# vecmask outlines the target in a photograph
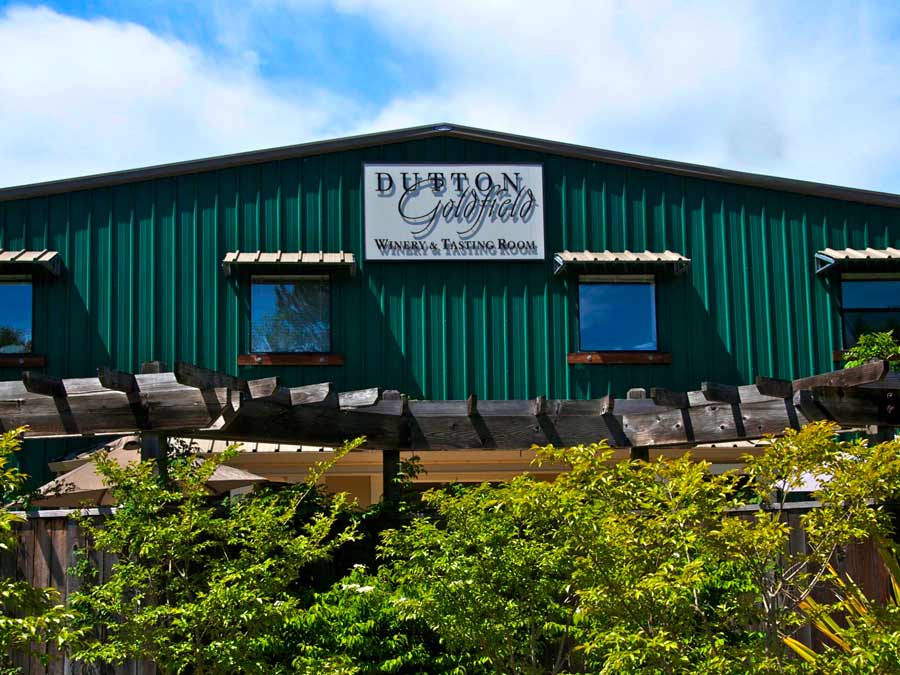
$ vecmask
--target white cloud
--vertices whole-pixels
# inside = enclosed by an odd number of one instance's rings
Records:
[[[334,11],[365,22],[397,49],[383,56],[400,70],[430,73],[427,84],[392,92],[380,107],[321,82],[288,88],[263,79],[253,47],[267,38],[253,16],[268,17],[280,6],[286,21],[326,10],[328,0],[254,0],[232,4],[217,3],[208,20],[220,26],[219,49],[232,57],[217,61],[209,52],[130,23],[72,18],[46,9],[13,8],[0,15],[0,130],[0,184],[18,183],[297,142],[341,134],[447,121],[686,161],[900,192],[900,49],[897,18],[884,6],[838,4],[800,7],[769,3],[574,2],[524,2],[511,0],[401,3],[390,0],[330,0]]]
[[[342,11],[364,14],[399,41],[413,40],[434,59],[438,69],[434,88],[411,95],[399,94],[370,125],[374,129],[442,119],[545,136],[636,153],[796,177],[900,191],[900,125],[900,49],[896,37],[896,18],[851,5],[800,7],[790,11],[770,3],[580,2],[523,3],[462,0],[451,3],[396,3],[389,0],[335,0]]]
[[[252,68],[241,62],[218,63],[199,50],[174,39],[156,35],[139,25],[105,20],[88,21],[66,16],[45,8],[18,8],[0,14],[0,41],[4,55],[0,62],[0,186],[148,165],[303,141],[326,134],[354,111],[353,103],[324,89],[307,86],[294,99],[278,95]]]

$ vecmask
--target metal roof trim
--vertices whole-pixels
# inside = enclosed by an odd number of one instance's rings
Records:
[[[281,251],[271,252],[237,250],[227,252],[222,261],[223,270],[226,276],[232,276],[235,266],[245,266],[266,267],[277,266],[306,267],[338,269],[346,269],[352,276],[356,274],[357,266],[354,254],[349,252],[302,251],[290,252]]]
[[[627,250],[615,252],[608,250],[598,252],[590,251],[573,251],[565,250],[554,254],[554,274],[560,275],[569,266],[589,267],[648,266],[671,266],[676,274],[680,274],[685,271],[690,264],[690,259],[679,253],[669,250],[658,252],[645,251],[635,252]]]
[[[868,248],[862,249],[837,249],[827,248],[817,251],[815,255],[816,267],[816,274],[824,274],[830,271],[849,266],[862,265],[869,263],[889,263],[895,261],[900,266],[900,249],[892,247],[881,249]]]
[[[272,161],[298,158],[436,137],[449,137],[495,144],[515,148],[696,178],[848,201],[900,208],[900,195],[895,194],[732,170],[671,160],[661,159],[562,142],[451,124],[433,124],[421,126],[218,156],[52,181],[0,188],[0,202],[117,185]]]
[[[61,273],[61,259],[58,252],[46,249],[40,250],[5,250],[0,247],[0,272],[6,265],[15,266],[37,266],[44,269],[52,275],[57,276]]]

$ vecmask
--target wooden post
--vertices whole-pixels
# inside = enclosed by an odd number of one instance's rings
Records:
[[[382,501],[395,500],[399,496],[397,490],[396,479],[400,470],[400,450],[391,448],[393,449],[383,449],[382,454],[383,472],[382,470],[383,482]]]
[[[632,447],[630,450],[630,459],[633,461],[640,461],[649,462],[649,447]]]
[[[140,452],[141,461],[156,460],[160,475],[164,480],[168,480],[167,461],[167,452],[168,448],[167,437],[163,434],[144,431],[140,434],[141,446]]]

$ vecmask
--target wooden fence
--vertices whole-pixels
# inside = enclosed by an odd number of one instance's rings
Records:
[[[64,601],[78,586],[78,578],[67,573],[68,568],[74,564],[76,551],[85,547],[85,536],[70,517],[71,510],[44,511],[28,514],[26,522],[19,526],[19,540],[15,555],[0,557],[0,573],[25,580],[39,587],[53,586],[59,591]],[[14,665],[20,666],[24,675],[50,674],[55,675],[156,675],[156,670],[152,662],[129,662],[117,667],[100,666],[76,662],[52,646],[45,646],[43,652],[52,658],[45,667],[38,657],[29,657],[16,654],[12,656]],[[836,566],[847,573],[862,586],[869,597],[880,600],[887,598],[890,591],[890,580],[872,541],[849,545],[835,561]],[[805,550],[807,537],[799,525],[802,514],[814,506],[814,502],[800,502],[787,505],[786,517],[792,532],[789,545],[790,552]],[[101,582],[109,577],[114,557],[90,549],[89,554],[99,569]],[[821,644],[819,636],[807,627],[797,637],[803,642],[815,648]],[[101,519],[110,510],[100,508],[88,512]],[[753,509],[745,509],[738,516],[751,517]]]

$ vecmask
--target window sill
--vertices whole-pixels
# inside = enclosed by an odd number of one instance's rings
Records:
[[[238,366],[339,366],[344,365],[344,357],[338,354],[324,353],[280,354],[238,354]]]
[[[46,366],[46,357],[37,355],[15,354],[2,354],[0,357],[0,367],[7,368],[42,368]]]
[[[672,363],[672,353],[655,351],[604,351],[602,352],[579,352],[569,353],[567,357],[568,365],[629,365],[644,364],[663,365]]]

